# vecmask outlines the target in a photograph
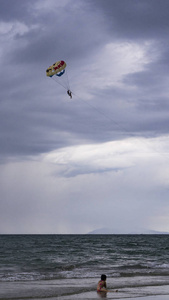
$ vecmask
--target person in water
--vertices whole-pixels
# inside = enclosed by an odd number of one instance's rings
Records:
[[[108,292],[106,282],[106,278],[107,278],[105,274],[102,274],[101,277],[101,279],[98,283],[97,288],[97,292]]]
[[[101,277],[101,279],[98,283],[97,288],[97,292],[109,292],[107,289],[106,280],[107,276],[104,274],[102,274]],[[118,290],[114,291],[117,292],[118,292]]]
[[[69,90],[67,90],[67,93],[70,97],[72,100],[72,92]]]

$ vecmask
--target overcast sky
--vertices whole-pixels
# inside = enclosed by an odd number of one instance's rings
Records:
[[[1,70],[0,93],[0,233],[87,233],[98,228],[111,228],[112,232],[118,233],[139,232],[142,228],[169,232],[169,0],[14,0],[0,0],[0,62]],[[63,59],[67,63],[66,72],[61,78],[54,76],[50,78],[46,76],[46,69],[55,62]],[[69,86],[74,94],[71,100],[65,91]]]

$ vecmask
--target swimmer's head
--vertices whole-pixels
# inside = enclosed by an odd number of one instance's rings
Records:
[[[104,274],[101,275],[101,280],[106,281],[107,276]]]

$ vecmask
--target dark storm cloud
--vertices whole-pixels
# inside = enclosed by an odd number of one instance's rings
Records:
[[[18,43],[18,48],[10,53],[10,59],[15,61],[15,63],[30,62],[35,64],[39,62],[53,63],[57,56],[64,58],[66,60],[68,57],[77,60],[84,55],[86,56],[88,52],[92,53],[101,42],[103,42],[103,36],[96,32],[97,21],[97,17],[92,16],[91,11],[83,5],[83,1],[79,1],[78,4],[68,3],[66,9],[63,6],[55,9],[40,11],[36,8],[36,14],[34,12],[37,1],[32,2],[32,5],[26,0],[26,11],[23,10],[21,14],[15,14],[15,8],[13,11],[16,20],[21,21],[30,27],[30,26],[34,26],[28,30],[30,31],[20,34],[16,33],[14,38],[16,43]],[[36,18],[35,15],[38,14],[38,18]],[[26,21],[28,17],[29,22]],[[106,39],[105,35],[104,39]],[[49,5],[50,7],[50,0]]]
[[[110,0],[105,1],[99,0],[94,0],[94,6],[101,9],[105,16],[108,23],[109,28],[117,38],[130,39],[149,39],[164,38],[168,34],[169,18],[168,19],[169,4],[168,0],[157,1],[151,0],[130,0],[126,1]]]
[[[139,134],[145,136],[147,131],[153,135],[154,131],[167,132],[168,123],[165,117],[161,123],[162,117],[154,113],[165,111],[168,106],[167,98],[160,95],[161,88],[164,84],[165,79],[168,75],[168,47],[165,41],[160,41],[169,35],[166,29],[168,25],[168,1],[108,1],[97,1],[88,2],[68,2],[65,6],[53,9],[41,9],[41,1],[1,1],[1,20],[7,23],[13,22],[13,28],[17,22],[26,25],[26,29],[11,30],[12,34],[9,39],[10,43],[2,54],[5,66],[1,83],[1,115],[0,124],[3,129],[1,136],[2,143],[1,152],[5,155],[32,155],[46,152],[69,145],[90,142],[97,143]],[[98,92],[89,86],[85,87],[93,97],[91,107],[76,97],[74,102],[63,104],[62,100],[66,92],[58,89],[54,97],[54,85],[47,84],[49,78],[45,78],[45,69],[57,59],[65,59],[75,72],[78,78],[78,67],[82,69],[87,67],[88,57],[94,57],[107,42],[116,42],[120,39],[135,42],[139,39],[146,40],[154,40],[156,58],[149,62],[143,71],[126,74],[123,78],[124,87],[104,88]],[[137,86],[137,92],[130,92],[126,88],[130,86]],[[103,62],[99,62],[102,69]],[[119,106],[119,101],[124,104]],[[105,74],[106,82],[106,71],[103,67]],[[151,113],[151,117],[146,114]]]
[[[12,22],[17,20],[24,21],[24,22],[29,20],[30,23],[29,17],[30,19],[29,9],[32,5],[33,8],[33,4],[37,1],[31,0],[25,0],[23,1],[19,0],[11,1],[1,0],[0,3],[0,20],[6,22]]]
[[[56,100],[44,89],[44,94],[41,82],[45,76],[45,69],[57,59],[68,59],[74,61],[76,56],[76,63],[77,65],[79,53],[81,57],[83,54],[92,53],[92,47],[94,50],[101,39],[99,34],[94,35],[95,29],[91,27],[91,23],[96,23],[90,13],[85,15],[85,8],[82,14],[79,14],[80,7],[69,3],[65,13],[65,7],[56,10],[54,9],[39,11],[38,18],[35,18],[35,9],[36,1],[31,2],[27,1],[16,1],[11,4],[8,14],[3,14],[3,21],[8,22],[13,22],[11,44],[3,53],[3,60],[6,62],[2,80],[1,91],[2,98],[1,99],[2,105],[1,112],[2,116],[0,121],[3,132],[1,135],[2,146],[1,151],[3,155],[28,155],[47,152],[59,147],[62,147],[72,143],[78,143],[78,139],[83,140],[83,139],[92,140],[95,130],[90,128],[90,126],[85,124],[87,118],[92,120],[92,112],[86,107],[86,115],[81,113],[81,106],[76,112],[76,107],[64,106],[64,112],[61,104],[55,101],[64,95],[56,93]],[[15,21],[19,22],[27,26],[26,30],[14,30]],[[2,1],[2,12],[6,10],[8,1]],[[73,16],[69,12],[74,7]],[[71,143],[71,138],[72,132],[74,137]],[[52,105],[53,99],[55,103]]]

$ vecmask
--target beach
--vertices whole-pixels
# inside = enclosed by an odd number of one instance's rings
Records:
[[[111,291],[107,293],[97,293],[95,289],[93,289],[93,284],[87,289],[82,282],[77,282],[77,284],[73,283],[70,279],[70,284],[66,284],[61,286],[55,281],[47,282],[27,282],[23,283],[19,282],[5,284],[3,283],[0,284],[0,299],[16,299],[21,300],[30,299],[38,300],[43,299],[47,299],[54,300],[52,299],[68,300],[79,299],[83,300],[92,299],[99,299],[103,298],[112,299],[116,299],[149,300],[165,300],[169,299],[169,285],[161,287],[157,286],[144,288],[122,288],[117,292]]]

